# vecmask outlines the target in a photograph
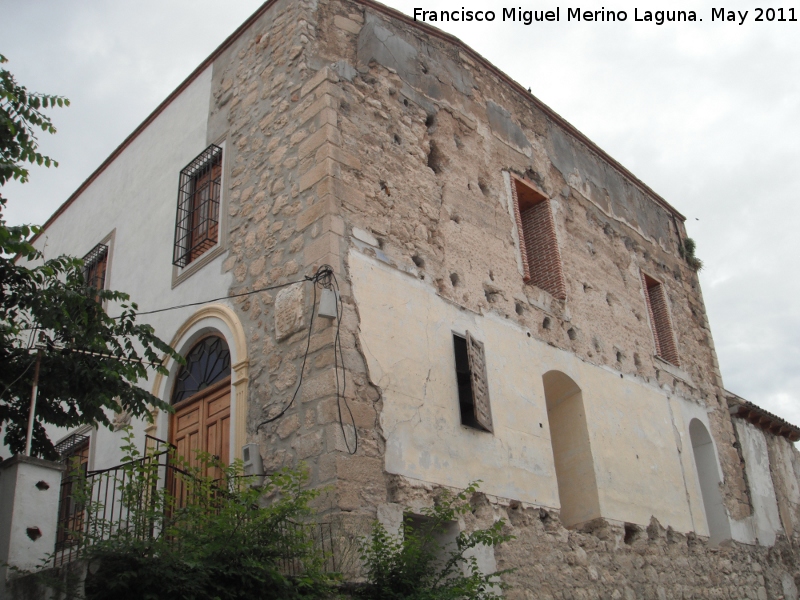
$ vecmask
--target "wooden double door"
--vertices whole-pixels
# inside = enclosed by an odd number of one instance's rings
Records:
[[[175,413],[171,416],[170,431],[170,442],[176,446],[177,455],[187,461],[190,466],[195,467],[202,466],[197,454],[205,452],[215,457],[223,465],[229,465],[231,397],[230,393],[231,378],[227,377],[187,399],[175,405]],[[208,467],[203,474],[218,478],[223,474],[219,468]]]

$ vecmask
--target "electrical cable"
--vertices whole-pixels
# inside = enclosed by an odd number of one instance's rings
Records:
[[[302,385],[308,356],[317,302],[317,286],[329,290],[334,293],[337,319],[337,327],[334,342],[334,367],[336,382],[337,406],[340,427],[348,453],[352,455],[356,453],[358,448],[358,433],[354,418],[345,394],[346,388],[346,373],[343,368],[341,381],[339,375],[339,365],[344,366],[344,362],[340,331],[344,308],[340,298],[338,281],[330,265],[322,265],[313,277],[305,278],[313,282],[314,295],[307,339],[306,350],[304,354],[298,384],[288,404],[277,414],[259,423],[256,428],[256,434],[265,425],[274,422],[283,416],[294,403]],[[353,426],[354,442],[352,449],[348,438],[342,414],[342,402],[343,400]]]
[[[8,390],[21,379],[25,376],[25,375],[36,362],[36,358],[34,357],[20,375],[10,383],[4,387],[2,394],[0,394],[0,398],[3,398]]]
[[[109,358],[117,361],[144,365],[158,367],[163,365],[163,363],[158,363],[147,361],[143,359],[136,359],[88,350],[77,348],[65,348],[59,348],[63,353],[70,352],[77,353],[82,355],[91,356],[102,358]]]
[[[172,306],[154,310],[141,312],[137,312],[136,317],[141,316],[148,315],[189,307],[197,306],[223,300],[241,297],[282,288],[307,281],[314,281],[316,276],[313,277],[307,276],[300,280],[293,281],[286,283],[259,289],[202,301]],[[113,317],[118,320],[121,317]]]
[[[303,358],[298,384],[290,401],[278,414],[263,421],[256,426],[256,435],[262,426],[273,422],[282,417],[289,409],[293,404],[298,394],[303,382],[305,367],[308,357],[316,307],[317,298],[316,289],[318,280],[332,271],[328,265],[322,265],[313,277],[308,277],[304,278],[313,282],[314,295],[308,332],[306,349]]]
[[[341,300],[338,282],[332,270],[329,277],[333,282],[332,286],[330,280],[322,282],[323,287],[327,282],[328,287],[334,294],[336,302],[337,320],[337,326],[334,344],[334,366],[336,379],[337,393],[337,406],[339,422],[346,448],[349,454],[353,455],[357,452],[358,446],[358,432],[353,415],[346,398],[346,371],[344,368],[344,361],[340,333],[340,328],[344,309]],[[342,400],[349,414],[353,429],[354,435],[354,446],[351,450],[345,429],[341,406]],[[340,392],[339,381],[339,361],[341,361],[342,369],[342,386]],[[335,285],[335,290],[331,288]]]
[[[345,395],[346,391],[346,375],[340,331],[344,308],[341,300],[338,282],[330,265],[321,265],[313,277],[308,275],[304,279],[250,291],[197,302],[182,304],[149,311],[137,312],[137,317],[206,304],[222,300],[246,296],[282,288],[308,281],[313,283],[314,294],[308,331],[306,349],[304,354],[298,383],[288,404],[276,415],[259,423],[256,428],[256,433],[265,425],[274,422],[283,416],[294,403],[302,385],[309,352],[317,301],[317,285],[334,293],[337,317],[337,326],[334,341],[334,366],[336,382],[337,408],[340,426],[348,453],[352,455],[356,453],[358,448],[358,433],[353,414]],[[342,400],[349,415],[354,434],[354,445],[352,449],[346,432],[342,412]],[[66,348],[62,350],[88,355],[120,359],[118,358],[87,350]],[[4,388],[3,394],[25,374],[35,362],[34,359],[18,378]],[[339,375],[339,364],[343,365],[341,381]],[[152,364],[139,360],[142,364]]]

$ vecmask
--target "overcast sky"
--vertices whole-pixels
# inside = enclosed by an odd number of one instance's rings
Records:
[[[634,7],[642,14],[652,3],[610,2],[605,4],[461,2],[395,0],[388,4],[410,15],[414,9],[493,9],[499,13],[495,23],[440,24],[526,87],[639,177],[687,217],[687,230],[697,243],[697,253],[706,265],[700,277],[726,387],[800,426],[800,275],[797,264],[800,254],[800,124],[800,22],[755,22],[757,3],[725,4],[727,10],[748,11],[744,24],[711,21],[711,5],[706,2],[660,2],[661,8],[694,10],[703,22],[654,24],[634,21]],[[73,106],[52,113],[59,134],[41,140],[43,150],[61,162],[59,169],[34,169],[30,184],[6,187],[3,194],[11,200],[5,216],[10,223],[42,223],[123,140],[200,62],[261,4],[255,0],[140,0],[136,2],[0,0],[0,50],[10,61],[6,66],[29,89],[68,96]],[[561,22],[527,25],[500,21],[502,6],[541,10],[561,8]],[[566,9],[577,8],[627,10],[628,21],[613,23],[566,22]],[[800,20],[800,4],[793,15]]]

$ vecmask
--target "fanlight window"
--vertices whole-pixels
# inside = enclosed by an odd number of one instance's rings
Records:
[[[178,375],[172,397],[172,404],[178,403],[231,375],[230,351],[226,343],[221,337],[211,336],[200,341],[189,353],[186,358],[186,365],[182,367]]]

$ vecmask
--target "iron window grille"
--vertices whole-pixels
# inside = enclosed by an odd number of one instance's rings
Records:
[[[212,144],[180,172],[173,265],[184,267],[217,244],[219,233],[219,211],[222,165],[222,148]]]
[[[64,461],[77,452],[75,451],[89,442],[89,436],[75,433],[64,439],[55,446],[55,451],[59,454],[60,460]]]
[[[108,246],[103,244],[97,244],[88,254],[83,257],[84,264],[83,269],[84,282],[87,288],[92,288],[96,290],[100,290],[104,289],[108,257]]]

